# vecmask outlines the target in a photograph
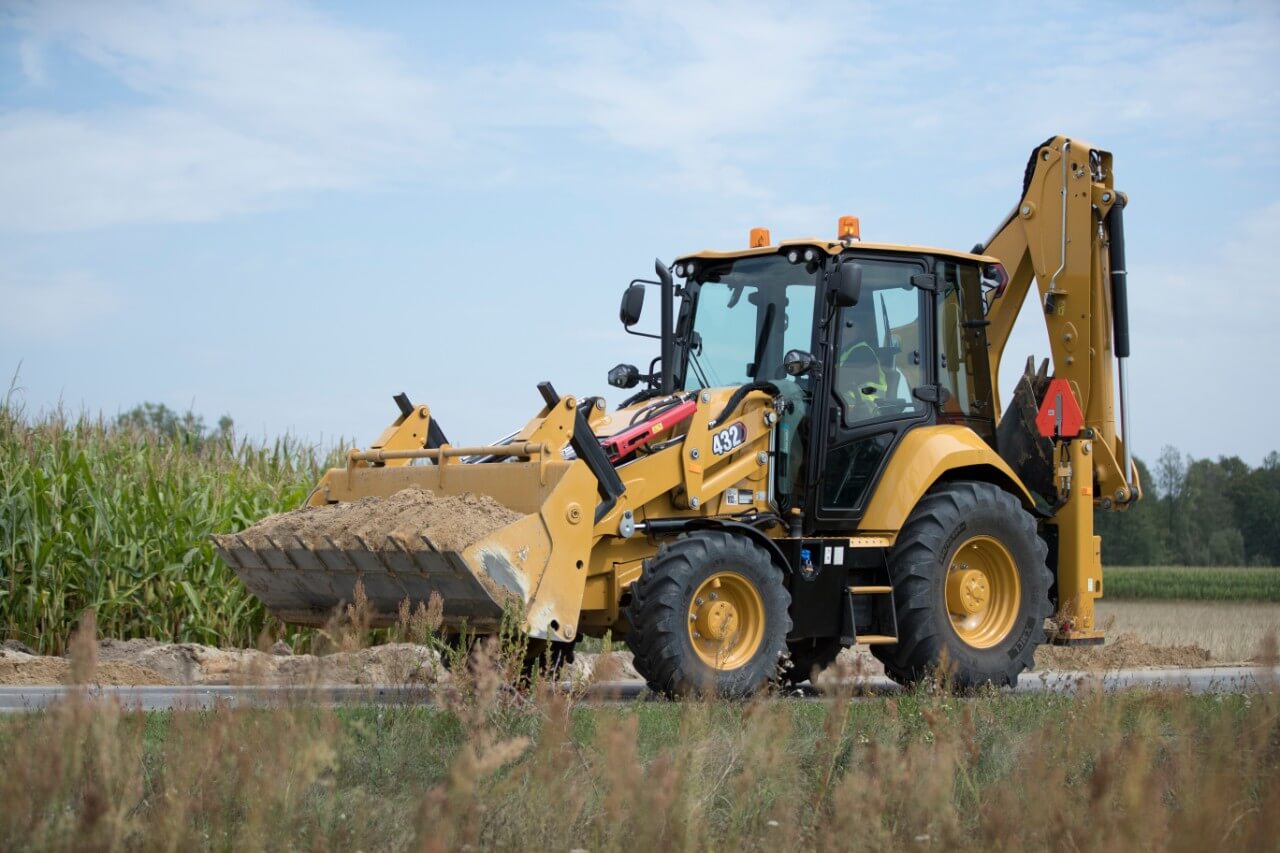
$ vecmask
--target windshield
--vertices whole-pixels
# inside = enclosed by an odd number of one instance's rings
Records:
[[[755,381],[775,381],[789,379],[782,366],[782,357],[789,349],[811,350],[814,304],[818,267],[810,263],[791,264],[783,255],[769,255],[706,263],[689,289],[696,299],[685,387],[692,388],[740,385]]]

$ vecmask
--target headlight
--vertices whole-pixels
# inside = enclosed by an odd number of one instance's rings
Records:
[[[787,258],[790,263],[795,264],[799,262],[800,256],[799,251],[795,249],[791,249],[787,254]]]
[[[807,248],[804,253],[804,258],[806,262],[810,263],[814,262],[817,258],[816,250],[812,248]]]
[[[676,276],[683,277],[685,276],[685,268],[683,264],[678,263],[674,267],[674,272]]]

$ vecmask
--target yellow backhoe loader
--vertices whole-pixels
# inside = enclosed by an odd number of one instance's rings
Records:
[[[563,652],[585,635],[624,637],[645,680],[661,694],[747,695],[778,679],[799,683],[853,643],[868,644],[891,677],[906,683],[926,677],[944,660],[956,685],[1013,685],[1041,643],[1100,643],[1093,604],[1105,591],[1093,510],[1123,510],[1142,495],[1127,443],[1125,359],[1129,353],[1122,213],[1127,198],[1114,189],[1111,154],[1078,139],[1058,136],[1034,148],[1017,204],[988,241],[969,252],[861,241],[856,218],[841,218],[835,239],[772,240],[767,229],[752,229],[745,250],[696,252],[656,266],[656,281],[634,281],[622,295],[621,322],[633,334],[650,288],[660,301],[659,352],[646,373],[628,364],[609,371],[608,382],[633,394],[611,412],[602,398],[574,399],[542,383],[543,408],[519,433],[489,446],[451,446],[428,408],[397,397],[402,414],[369,449],[351,451],[346,466],[328,471],[307,501],[315,508],[418,487],[438,495],[485,494],[520,516],[458,551],[443,547],[427,532],[349,547],[323,535],[255,543],[235,534],[216,537],[219,553],[272,611],[291,623],[322,624],[360,581],[371,604],[390,621],[401,603],[442,596],[446,630],[490,633],[513,605],[529,637]],[[1034,281],[1051,348],[1052,370],[1031,364],[1001,410],[997,375],[1010,332]],[[1118,365],[1120,418],[1116,418],[1113,365]]]

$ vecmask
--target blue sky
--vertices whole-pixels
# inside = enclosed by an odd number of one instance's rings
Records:
[[[515,4],[232,2],[3,3],[0,14],[0,370],[16,373],[28,411],[58,405],[111,415],[146,399],[235,420],[242,435],[369,440],[394,416],[393,393],[430,403],[453,441],[485,442],[520,425],[538,409],[537,380],[576,394],[607,392],[607,368],[651,356],[647,342],[624,335],[615,317],[624,284],[684,250],[744,245],[750,227],[769,226],[774,236],[833,235],[839,214],[859,214],[865,239],[967,247],[985,239],[1015,201],[1029,150],[1055,132],[1082,137],[1114,152],[1118,186],[1131,196],[1127,219],[1134,338],[1133,425],[1136,453],[1152,460],[1166,443],[1202,457],[1236,453],[1256,465],[1277,439],[1274,247],[1280,244],[1280,8],[1273,3],[1169,4],[990,4],[705,4],[694,2]],[[1019,337],[1005,360],[1048,349],[1042,334]]]

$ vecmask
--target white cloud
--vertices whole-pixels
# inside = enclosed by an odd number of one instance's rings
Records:
[[[121,307],[121,300],[113,290],[88,272],[72,271],[38,278],[31,276],[0,272],[0,331],[9,345],[33,342],[41,344],[64,342],[89,329]]]
[[[365,186],[421,169],[447,149],[448,135],[434,86],[399,63],[392,38],[341,25],[294,3],[88,3],[26,5],[15,14],[15,25],[31,35],[23,44],[59,45],[96,64],[125,85],[132,95],[125,103],[84,111],[27,110],[0,117],[0,159],[24,167],[0,172],[0,226],[20,230],[61,230],[129,223],[207,220],[271,204],[284,193]],[[23,49],[24,69],[32,81],[49,80],[37,48]]]
[[[19,59],[24,76],[29,83],[36,86],[44,86],[48,81],[43,45],[33,39],[23,39],[19,45]]]
[[[290,191],[345,188],[359,184],[358,169],[326,157],[323,152],[302,150],[219,125],[191,113],[147,109],[106,116],[65,116],[17,113],[0,118],[0,162],[23,164],[23,168],[0,170],[0,227],[15,230],[58,230],[113,225],[122,222],[175,222],[207,220],[259,207]]]
[[[124,0],[118,3],[29,3],[12,12],[25,75],[32,84],[56,91],[57,50],[94,64],[123,89],[110,105],[91,110],[31,110],[0,115],[0,157],[24,167],[0,173],[0,228],[59,231],[124,223],[210,220],[278,203],[298,193],[444,181],[558,180],[590,158],[625,153],[644,161],[609,178],[654,192],[695,191],[762,208],[808,207],[831,192],[819,186],[803,199],[780,176],[797,163],[832,176],[884,174],[884,164],[919,158],[917,181],[1007,186],[1007,172],[987,172],[990,163],[1015,160],[1049,132],[1068,132],[1107,141],[1126,129],[1152,148],[1203,141],[1202,162],[1246,164],[1271,153],[1280,113],[1279,17],[1270,5],[1236,6],[1229,15],[1210,7],[1180,6],[1154,13],[1114,10],[1102,16],[1070,10],[1059,17],[1011,4],[998,13],[965,17],[947,6],[906,15],[928,25],[905,27],[901,12],[859,4],[796,8],[771,4],[725,8],[707,2],[623,2],[606,8],[601,23],[555,33],[532,32],[522,54],[445,67],[413,52],[413,34],[360,28],[296,0]],[[544,129],[556,133],[557,155],[533,168],[526,140]],[[1215,128],[1230,122],[1236,142],[1231,151],[1217,150]],[[983,170],[961,175],[958,162]]]

